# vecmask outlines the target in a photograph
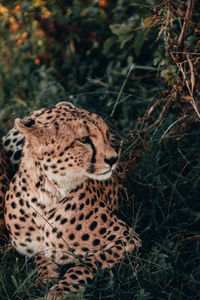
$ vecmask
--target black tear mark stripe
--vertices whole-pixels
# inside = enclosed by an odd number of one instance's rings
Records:
[[[96,161],[96,149],[91,139],[88,136],[88,143],[90,144],[93,151],[92,157],[91,160],[91,164],[94,164]],[[86,115],[86,118],[89,123],[90,122],[98,128],[98,129],[102,134],[103,135],[102,131],[101,130],[97,124],[98,123],[94,121],[89,118],[88,119]],[[90,131],[88,126],[85,126],[85,127],[87,131],[89,135],[90,133]],[[103,137],[104,139],[104,136]]]
[[[102,135],[103,139],[106,145],[107,142],[105,138],[103,130],[99,127],[98,122],[96,122],[96,121],[89,118],[87,118],[87,120],[97,127],[97,128],[100,132]]]
[[[89,137],[88,139],[88,143],[90,144],[93,151],[91,160],[91,164],[94,164],[96,161],[96,149],[91,139]]]

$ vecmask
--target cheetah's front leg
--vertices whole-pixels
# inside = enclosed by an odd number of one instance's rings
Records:
[[[106,245],[105,248],[94,252],[92,255],[88,256],[84,263],[85,264],[80,264],[70,268],[64,276],[62,280],[61,280],[51,288],[47,296],[47,300],[57,299],[61,299],[65,296],[70,293],[76,293],[79,291],[84,291],[85,287],[94,277],[97,270],[97,264],[101,269],[111,268],[124,257],[124,254],[140,247],[141,245],[140,240],[138,236],[135,232],[131,232],[131,240],[127,241],[127,237],[122,238],[115,241],[115,244],[111,243]],[[132,230],[130,227],[130,232]]]
[[[80,264],[70,268],[64,276],[63,279],[53,286],[48,293],[47,298],[48,300],[57,299],[61,299],[65,296],[70,293],[76,293],[79,291],[83,291],[85,290],[85,286],[91,281],[95,274],[97,270],[97,267],[94,261],[94,257],[92,258],[88,257],[85,262],[84,264]]]
[[[53,262],[47,258],[42,254],[39,254],[34,257],[34,260],[37,267],[38,277],[38,281],[40,285],[44,286],[48,280],[50,280],[57,279],[59,276],[59,269],[57,265]]]

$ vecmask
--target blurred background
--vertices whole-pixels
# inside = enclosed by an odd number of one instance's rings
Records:
[[[169,77],[162,51],[158,48],[161,42],[158,38],[158,29],[155,25],[158,21],[152,13],[156,0],[134,2],[125,0],[117,1],[110,0],[100,1],[96,0],[86,1],[50,1],[36,0],[34,1],[1,1],[0,8],[0,32],[1,36],[0,43],[1,50],[0,63],[0,92],[1,120],[5,122],[18,116],[20,112],[23,114],[36,108],[53,104],[61,100],[71,101],[78,105],[105,115],[111,115],[114,104],[118,98],[118,104],[112,117],[118,120],[121,128],[133,128],[135,122],[162,87],[162,83],[157,77]]]

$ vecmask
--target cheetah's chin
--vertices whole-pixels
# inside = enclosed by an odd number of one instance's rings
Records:
[[[106,180],[110,178],[112,174],[112,170],[111,170],[98,174],[90,174],[90,178],[93,179],[102,181],[100,180]]]

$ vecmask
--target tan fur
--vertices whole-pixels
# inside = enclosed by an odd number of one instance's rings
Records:
[[[25,136],[25,142],[19,170],[12,181],[6,198],[5,219],[7,227],[10,233],[11,242],[20,253],[30,256],[35,256],[35,262],[39,267],[40,277],[45,282],[48,277],[58,277],[55,263],[65,264],[73,261],[77,265],[71,268],[57,285],[53,286],[48,295],[49,300],[53,294],[60,298],[70,291],[74,292],[78,289],[73,286],[74,282],[79,285],[87,283],[97,269],[96,260],[102,268],[111,267],[122,259],[126,251],[131,251],[136,247],[140,247],[140,241],[136,233],[126,224],[112,213],[118,207],[118,200],[124,189],[111,174],[116,166],[117,154],[108,141],[107,134],[108,128],[104,121],[98,116],[77,108],[68,103],[60,103],[55,108],[43,110],[39,116],[16,120],[17,129]]]
[[[4,229],[5,229],[4,214],[3,212],[4,210],[5,195],[8,188],[9,182],[9,164],[5,150],[3,148],[1,142],[0,145],[0,233],[1,235]]]

